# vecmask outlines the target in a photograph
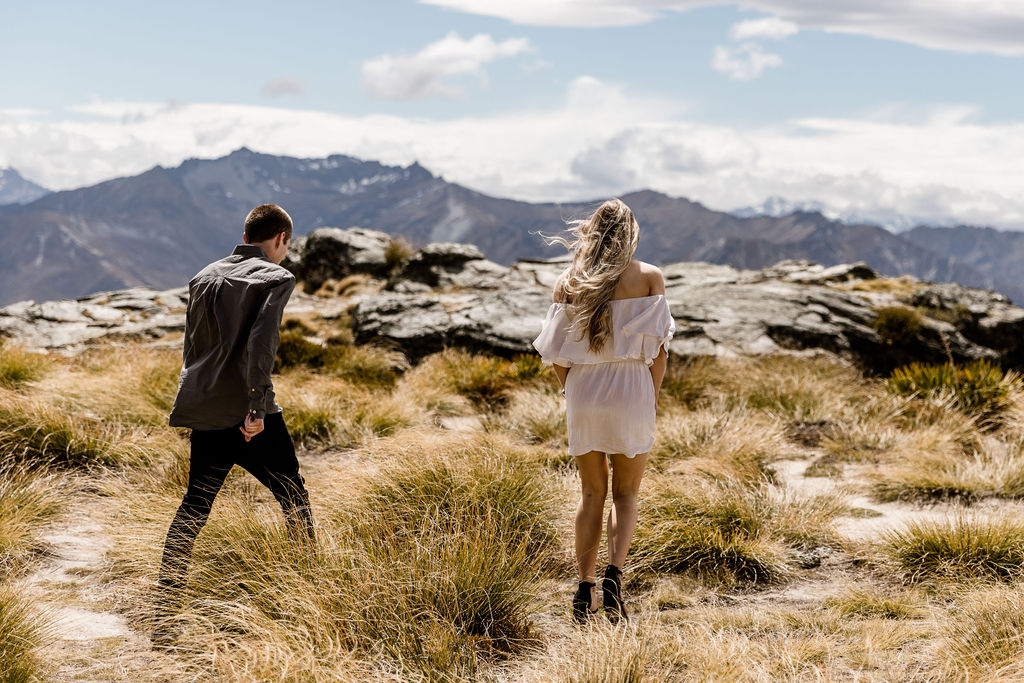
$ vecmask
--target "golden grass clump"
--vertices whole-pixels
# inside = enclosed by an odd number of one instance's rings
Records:
[[[93,417],[106,423],[119,423],[126,426],[137,425],[149,429],[167,426],[168,417],[177,391],[182,361],[180,351],[166,348],[151,348],[138,344],[128,344],[121,346],[105,346],[91,348],[71,358],[60,358],[61,372],[51,372],[37,385],[35,395],[47,404],[79,416]]]
[[[690,412],[677,408],[670,408],[658,415],[656,441],[650,455],[650,466],[655,469],[679,474],[694,473],[757,481],[768,475],[767,466],[773,461],[783,458],[790,449],[779,422],[743,406],[736,406],[730,409],[720,403],[716,406],[707,406]]]
[[[961,499],[971,501],[987,497],[1021,497],[1024,492],[1024,440],[1012,431],[993,433],[981,432],[976,418],[951,408],[947,397],[940,402],[945,409],[919,413],[901,420],[887,453],[876,455],[875,464],[867,473],[874,496],[880,501]]]
[[[394,272],[406,261],[412,256],[415,251],[415,247],[408,240],[403,237],[397,237],[389,240],[385,248],[385,261],[389,272]]]
[[[796,548],[818,545],[839,545],[841,541],[832,522],[847,509],[843,499],[832,495],[803,498],[767,483],[753,485],[728,479],[704,480],[688,478],[684,481],[665,481],[640,505],[641,515],[632,552],[636,562],[648,571],[693,572],[706,581],[726,583],[768,583],[787,579],[792,574],[791,553]]]
[[[0,585],[0,679],[7,683],[32,683],[43,680],[50,668],[45,664],[40,650],[52,637],[49,625],[45,617],[33,608],[29,599],[19,594],[12,586]]]
[[[50,365],[48,359],[42,354],[32,353],[11,345],[0,339],[0,387],[8,389],[16,389],[41,377]]]
[[[960,512],[946,519],[912,521],[905,528],[886,531],[881,538],[881,548],[896,564],[909,581],[939,580],[947,582],[970,581],[1013,581],[1024,577],[1024,521],[1005,515],[985,516]]]
[[[509,362],[501,358],[478,354],[471,354],[457,350],[447,350],[442,356],[449,386],[454,392],[467,398],[479,409],[490,410],[503,406],[510,398],[514,383]]]
[[[317,549],[290,539],[281,528],[266,525],[252,509],[280,518],[273,504],[240,497],[237,487],[228,487],[196,546],[194,568],[180,602],[171,615],[158,616],[155,603],[145,611],[180,633],[177,645],[193,652],[217,652],[216,672],[267,671],[277,666],[296,680],[459,680],[472,679],[484,664],[497,663],[538,645],[531,615],[536,608],[541,577],[551,576],[561,557],[554,527],[556,492],[539,467],[510,440],[477,435],[466,437],[412,434],[367,445],[364,457],[381,465],[364,471],[354,489],[344,466],[320,484]],[[148,546],[126,538],[120,552],[130,555],[117,563],[151,566],[158,559]],[[144,494],[136,503],[151,508]]]
[[[558,386],[554,376],[543,366],[538,357],[530,355],[519,355],[510,360],[483,354],[473,354],[462,349],[450,348],[425,358],[402,379],[409,397],[428,411],[441,415],[465,414],[467,409],[489,414],[504,409],[519,390],[526,389],[540,389],[553,393]]]
[[[1020,664],[1024,659],[1024,593],[1019,585],[1010,587],[999,586],[966,592],[957,598],[949,619],[941,629],[942,645],[941,652],[944,659],[946,680],[1020,680],[1024,670]]]
[[[0,461],[0,578],[12,575],[27,562],[34,551],[39,550],[34,538],[39,526],[53,517],[59,509],[58,497],[60,489],[60,483],[56,476],[27,470],[21,466]]]
[[[544,444],[554,448],[565,449],[567,445],[566,411],[564,398],[555,393],[521,389],[513,392],[505,410],[492,412],[482,417],[483,426],[489,431],[503,430],[518,437],[528,444]]]
[[[119,425],[80,417],[68,411],[31,400],[17,400],[0,394],[0,457],[31,466],[52,466],[87,469],[101,467],[115,467],[149,462],[153,455],[152,450],[144,446],[132,431]]]
[[[851,365],[826,357],[803,357],[779,355],[760,358],[729,359],[701,357],[670,363],[663,384],[662,402],[668,410],[675,404],[690,409],[709,408],[735,410],[750,409],[787,422],[837,421],[872,398],[873,386]]]
[[[872,490],[879,501],[912,500],[960,499],[969,502],[988,497],[1000,497],[1017,498],[1024,497],[1024,456],[1019,445],[1014,448],[999,443],[994,449],[970,454],[924,453],[903,463],[879,469],[872,475],[876,480]]]
[[[920,596],[914,593],[890,591],[874,585],[854,585],[847,587],[841,594],[825,599],[824,606],[835,610],[844,617],[852,617],[899,620],[920,618],[925,615],[924,605]]]

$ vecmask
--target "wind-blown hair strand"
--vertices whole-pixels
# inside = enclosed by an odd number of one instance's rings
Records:
[[[549,244],[561,244],[573,253],[573,261],[562,283],[561,291],[572,323],[570,329],[578,334],[581,340],[585,334],[589,336],[589,349],[598,353],[611,335],[611,299],[621,277],[628,267],[638,245],[639,227],[633,213],[625,203],[618,199],[605,201],[588,219],[569,222],[570,240],[563,237],[544,237]]]

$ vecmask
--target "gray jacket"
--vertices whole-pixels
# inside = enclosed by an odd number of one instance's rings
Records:
[[[223,429],[240,424],[248,413],[257,419],[282,410],[275,402],[271,374],[280,338],[279,331],[284,308],[294,288],[295,278],[289,271],[271,261],[261,247],[243,244],[235,247],[231,255],[207,266],[190,281],[184,340],[183,362],[177,395],[170,416],[170,425],[205,430]]]

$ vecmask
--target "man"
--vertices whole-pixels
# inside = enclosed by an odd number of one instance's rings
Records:
[[[205,524],[215,498],[233,464],[242,466],[268,487],[282,507],[292,537],[312,542],[314,538],[308,495],[299,471],[294,447],[275,399],[271,375],[279,341],[279,329],[283,312],[295,284],[295,276],[279,265],[287,252],[293,226],[289,215],[277,205],[265,204],[252,209],[245,221],[243,239],[230,256],[208,265],[191,280],[185,330],[183,364],[177,396],[170,417],[170,425],[192,428],[188,488],[171,524],[165,544],[159,582],[165,590],[183,587],[196,537]]]

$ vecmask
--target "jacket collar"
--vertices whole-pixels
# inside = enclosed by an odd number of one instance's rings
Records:
[[[256,257],[265,259],[269,258],[262,247],[256,245],[244,244],[237,244],[233,250],[232,255],[239,255],[248,258]]]

